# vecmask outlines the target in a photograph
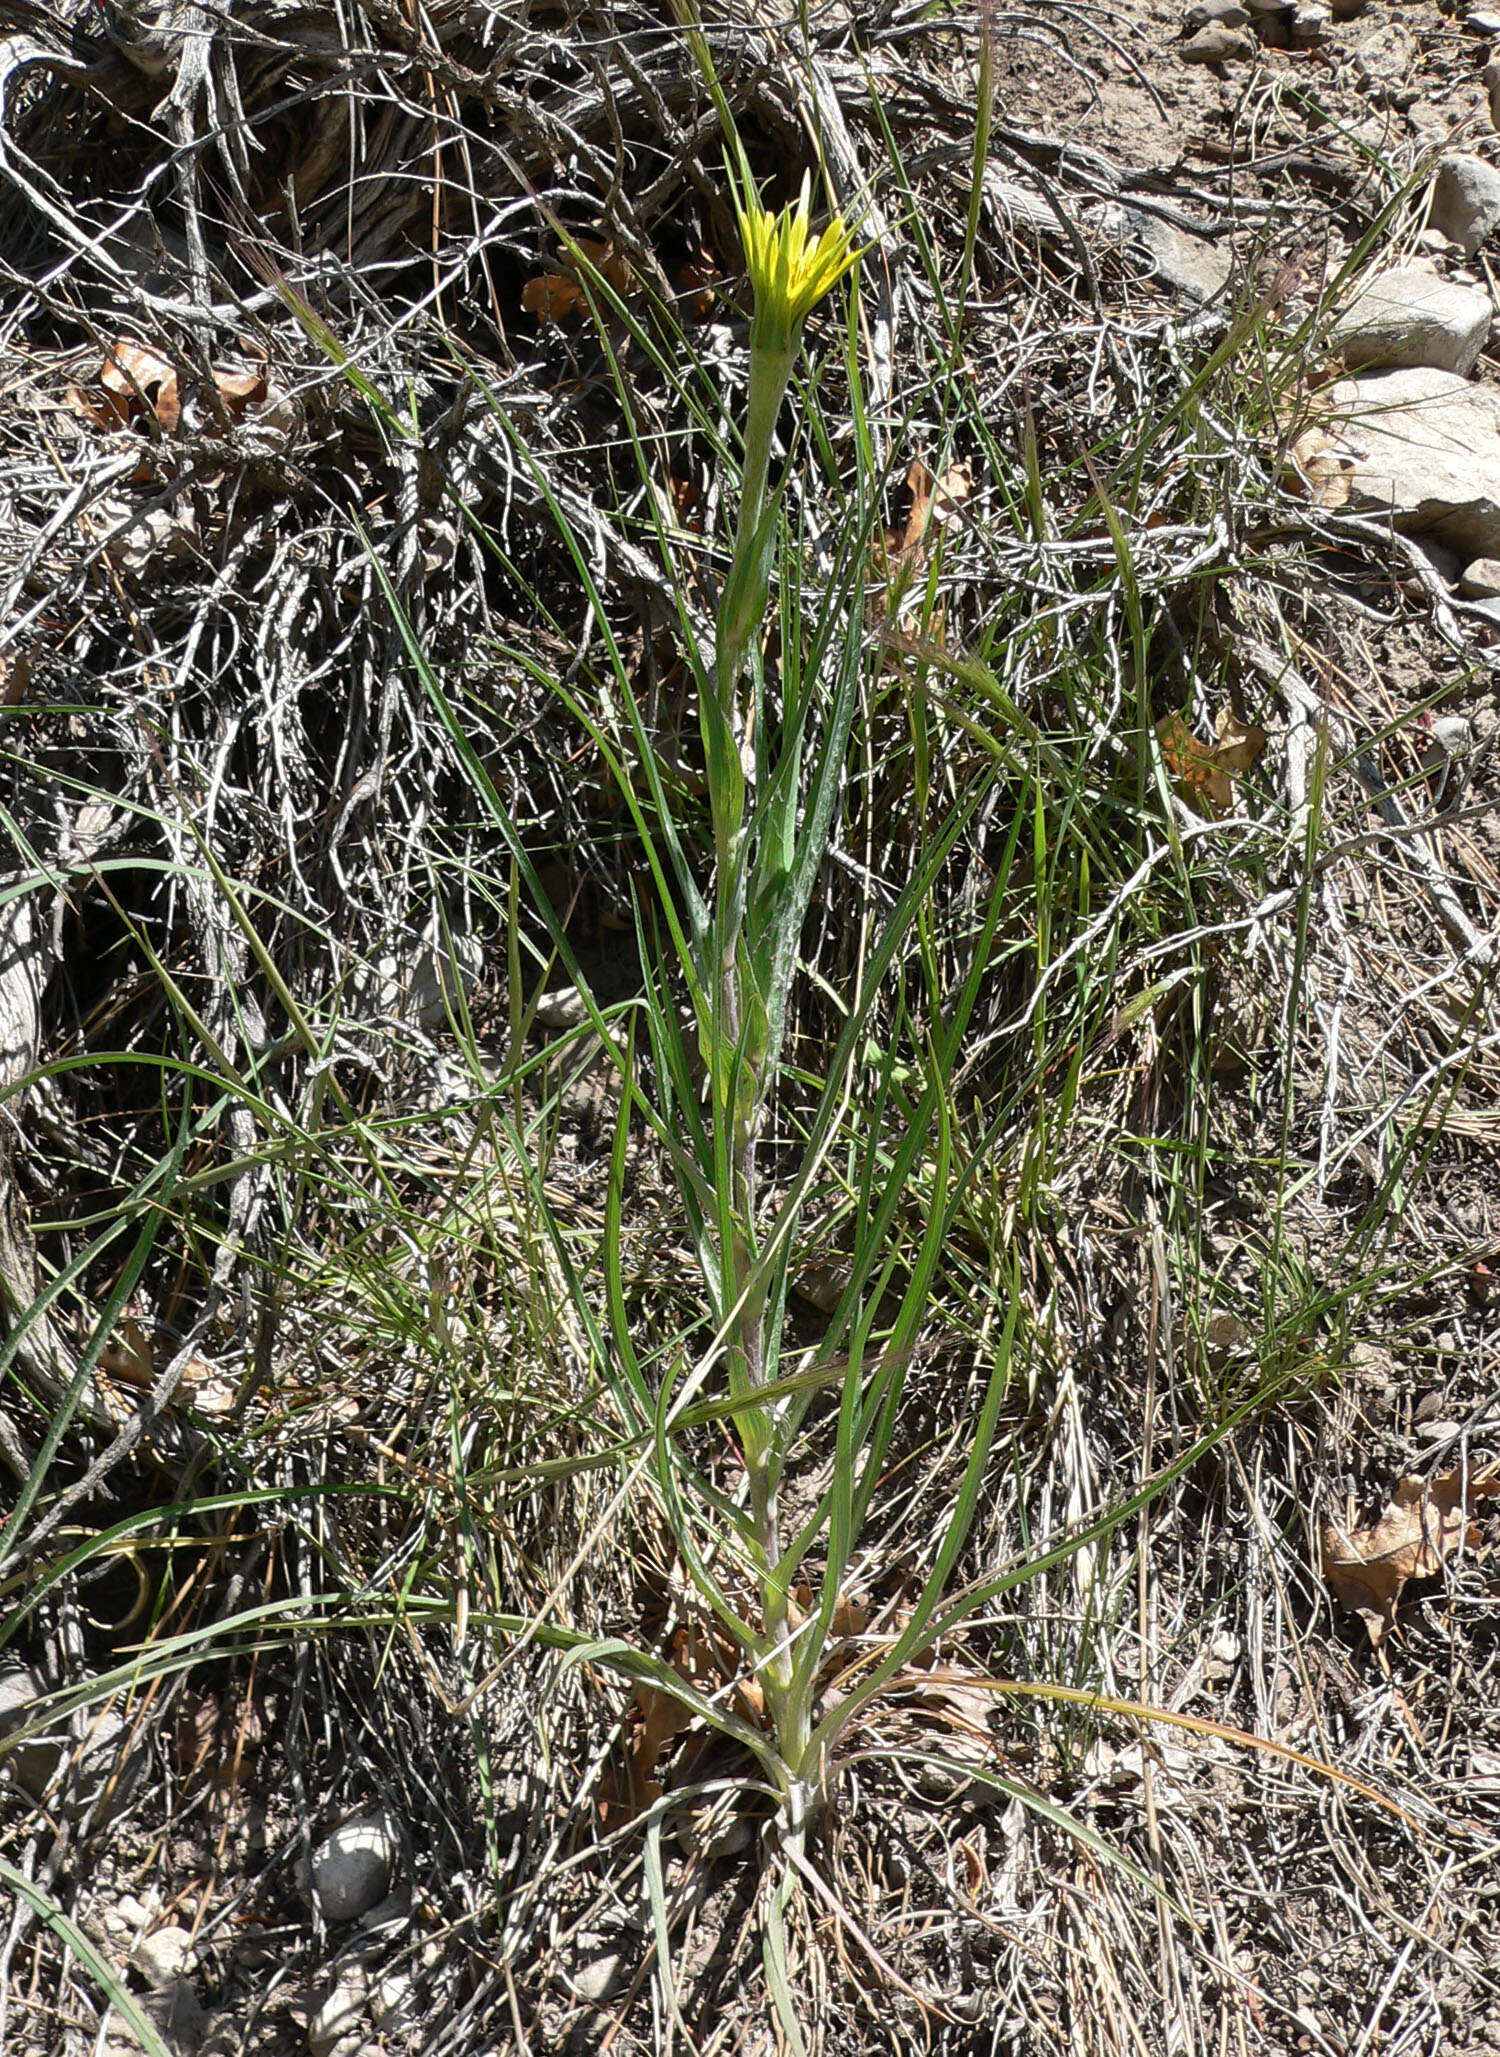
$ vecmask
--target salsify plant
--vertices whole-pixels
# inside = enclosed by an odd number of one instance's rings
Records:
[[[702,858],[702,804],[640,698],[639,670],[616,640],[589,549],[498,391],[475,381],[566,544],[604,659],[561,678],[537,650],[506,643],[496,655],[558,697],[588,732],[626,811],[643,864],[637,902],[644,992],[606,1015],[588,986],[520,828],[375,559],[410,658],[513,861],[514,871],[579,991],[585,1022],[622,1083],[602,1238],[602,1295],[551,1207],[520,1103],[528,1009],[517,1001],[511,1076],[480,1093],[490,1141],[519,1179],[588,1362],[594,1423],[617,1422],[578,1461],[619,1466],[620,1486],[597,1532],[637,1493],[652,1501],[682,1574],[691,1631],[707,1627],[720,1674],[686,1676],[640,1636],[591,1634],[554,1613],[468,1615],[466,1627],[539,1641],[669,1696],[747,1752],[776,1803],[782,1864],[766,1872],[766,1972],[789,2047],[800,2047],[783,1923],[850,1730],[929,1650],[1127,1525],[1261,1402],[1246,1401],[1094,1520],[958,1582],[989,1468],[1021,1315],[1007,1227],[997,1223],[963,1273],[966,1332],[978,1376],[952,1485],[880,1632],[849,1634],[849,1596],[869,1567],[891,1598],[895,1571],[877,1533],[913,1358],[930,1322],[942,1269],[1015,1103],[977,1121],[961,1114],[956,1086],[970,1027],[999,952],[1042,948],[1042,880],[1084,780],[983,660],[958,656],[928,632],[935,581],[917,633],[870,634],[865,601],[883,481],[864,407],[853,305],[846,331],[840,463],[825,464],[826,490],[844,498],[823,563],[808,570],[789,485],[802,442],[833,450],[814,382],[797,383],[804,321],[856,269],[857,253],[841,219],[814,232],[810,186],[786,209],[766,208],[738,151],[736,211],[753,300],[744,436],[725,438],[705,367],[680,360],[558,226],[596,311],[602,349],[626,332],[739,482],[732,543],[708,636],[697,611],[702,591],[656,492],[646,492],[701,724],[711,856]],[[808,910],[839,836],[851,761],[876,747],[857,721],[891,685],[891,655],[919,658],[930,705],[948,704],[978,749],[913,803],[906,877],[861,933],[849,989],[822,993],[827,1040],[787,1056]],[[632,1281],[625,1197],[633,1125],[671,1174],[696,1263],[692,1279]],[[934,947],[945,867],[1001,782],[1015,795],[953,979]],[[846,1281],[815,1345],[787,1343],[787,1299],[813,1223],[846,1249]],[[973,1679],[993,1693],[1046,1697],[1135,1720],[1183,1718],[1058,1683]],[[656,476],[619,363],[618,393],[643,485]],[[787,471],[772,485],[776,432],[793,397]],[[1037,940],[1010,941],[1016,904],[1038,906]],[[511,988],[521,992],[520,940],[512,922]],[[1026,1801],[1056,1821],[1060,1810],[1033,1792]],[[657,1882],[660,1960],[669,1959]]]
[[[586,1651],[671,1695],[751,1752],[777,1799],[792,1854],[828,1794],[839,1733],[923,1648],[972,1523],[1007,1375],[1016,1308],[1008,1277],[996,1276],[984,1325],[987,1376],[964,1467],[924,1581],[892,1637],[869,1641],[834,1689],[827,1676],[860,1543],[900,1418],[902,1392],[964,1183],[953,1140],[950,1082],[986,968],[982,947],[958,994],[926,993],[920,1008],[942,1028],[909,1071],[898,1054],[921,1030],[871,1033],[886,980],[931,911],[936,883],[986,790],[986,772],[931,815],[902,887],[863,948],[855,990],[833,996],[839,1031],[819,1058],[795,1139],[776,1138],[777,1179],[765,1176],[767,1118],[792,1076],[783,1054],[805,921],[836,836],[857,714],[887,659],[866,632],[865,595],[877,523],[879,471],[863,406],[853,319],[844,356],[853,464],[838,544],[810,605],[787,514],[787,479],[770,484],[776,427],[794,390],[807,426],[815,400],[793,384],[807,316],[856,270],[859,254],[841,217],[814,231],[809,181],[789,207],[767,208],[735,143],[735,209],[753,301],[737,512],[710,645],[700,634],[674,539],[662,525],[657,539],[681,609],[682,650],[696,689],[712,838],[712,871],[705,885],[689,854],[695,834],[624,657],[608,637],[609,680],[597,695],[555,678],[519,647],[504,653],[555,690],[590,733],[627,807],[653,886],[639,923],[647,991],[627,1012],[650,1039],[649,1092],[629,1039],[599,1012],[518,832],[408,624],[406,642],[582,996],[590,1029],[618,1059],[624,1086],[603,1252],[607,1302],[603,1320],[578,1276],[575,1314],[597,1343],[597,1368],[630,1432],[631,1482],[651,1491],[698,1603],[749,1692],[713,1694],[623,1638]],[[624,1282],[622,1201],[629,1121],[643,1118],[673,1174],[699,1265],[709,1341],[639,1359]],[[826,1231],[830,1196],[851,1241],[847,1283],[816,1350],[784,1351],[785,1306],[814,1204]],[[781,1503],[815,1396],[838,1395],[833,1455],[790,1523]],[[655,361],[711,434],[711,411],[578,246],[569,255],[592,295]],[[609,618],[586,551],[538,469],[536,475],[598,622]],[[712,1422],[733,1442],[742,1483],[727,1491],[695,1439]],[[532,461],[498,394],[485,394],[521,465]],[[1008,879],[998,877],[986,934],[993,934]],[[763,650],[774,629],[781,643],[769,683]],[[582,1651],[586,1644],[548,1627],[547,1639]]]

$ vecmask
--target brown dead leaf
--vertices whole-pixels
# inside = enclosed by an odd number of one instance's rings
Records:
[[[904,484],[911,497],[910,508],[903,523],[885,531],[885,542],[888,553],[897,559],[914,557],[918,551],[925,531],[932,502],[933,476],[925,462],[919,456],[909,465]]]
[[[142,1322],[135,1314],[128,1312],[121,1317],[115,1334],[99,1353],[99,1366],[105,1373],[144,1390],[149,1390],[155,1376],[155,1354],[150,1336]]]
[[[233,371],[219,367],[214,370],[214,382],[231,420],[240,420],[249,407],[259,405],[267,399],[268,385],[264,371],[253,372]]]
[[[1347,1530],[1336,1524],[1324,1523],[1320,1537],[1323,1573],[1337,1601],[1364,1620],[1372,1645],[1379,1646],[1392,1626],[1402,1590],[1409,1580],[1437,1575],[1458,1547],[1475,1548],[1482,1539],[1478,1527],[1469,1517],[1474,1501],[1500,1497],[1500,1466],[1479,1474],[1459,1468],[1428,1483],[1411,1476],[1400,1480],[1380,1521],[1365,1529]]]
[[[629,1800],[626,1818],[632,1817],[661,1797],[663,1788],[656,1776],[657,1765],[667,1745],[696,1722],[698,1717],[674,1695],[644,1682],[634,1688],[638,1722],[630,1745],[628,1765]],[[674,1634],[670,1662],[677,1675],[706,1695],[717,1692],[734,1670],[734,1653],[727,1637],[696,1627],[681,1627]]]
[[[684,290],[688,310],[694,320],[700,322],[708,320],[713,312],[722,275],[711,256],[705,251],[679,265],[677,275],[679,283]]]
[[[1211,812],[1225,811],[1233,804],[1232,778],[1250,771],[1264,750],[1267,739],[1265,731],[1253,724],[1241,722],[1227,706],[1218,713],[1216,743],[1206,745],[1194,735],[1184,715],[1175,712],[1164,717],[1156,725],[1163,756],[1170,772],[1187,790],[1188,797]]]
[[[128,425],[131,411],[129,402],[118,394],[109,392],[93,395],[75,384],[66,388],[65,403],[68,408],[95,427],[108,434]]]
[[[162,427],[170,432],[176,429],[180,420],[181,408],[177,371],[168,359],[144,344],[122,336],[111,345],[100,373],[100,383],[107,394],[125,405],[128,418],[139,412],[142,398],[151,407]]]
[[[1243,776],[1252,769],[1263,753],[1268,739],[1265,731],[1255,724],[1242,722],[1227,705],[1220,710],[1216,723],[1216,740],[1214,752],[1218,766],[1231,777]]]
[[[28,654],[11,650],[0,654],[0,705],[15,706],[23,700],[30,682],[32,665]]]
[[[958,518],[964,505],[972,496],[973,488],[972,477],[967,465],[953,464],[937,482],[933,490],[932,515],[934,522],[942,526],[949,525]]]
[[[945,527],[958,519],[973,490],[971,474],[966,466],[956,463],[937,480],[923,459],[917,456],[909,465],[904,484],[912,499],[904,521],[885,530],[883,537],[887,558],[916,565],[924,555],[929,526]]]
[[[573,274],[565,272],[545,273],[527,282],[521,294],[522,308],[544,324],[561,321],[586,308],[587,297],[583,286]],[[636,281],[632,269],[611,243],[579,237],[576,248],[618,296],[623,298],[634,290]],[[560,259],[566,263],[568,252],[559,251]]]
[[[585,304],[583,292],[577,281],[566,274],[550,273],[531,279],[522,289],[521,304],[524,311],[535,316],[541,323],[560,322],[576,312]]]
[[[1306,429],[1291,442],[1283,475],[1285,484],[1308,499],[1312,505],[1334,511],[1346,506],[1350,498],[1354,458],[1350,452],[1322,427],[1313,426]]]

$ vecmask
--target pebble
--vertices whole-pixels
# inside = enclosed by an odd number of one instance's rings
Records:
[[[1426,264],[1400,266],[1369,279],[1333,323],[1328,341],[1350,368],[1373,367],[1396,369],[1425,366],[1467,377],[1489,338],[1493,312],[1488,293],[1444,278]]]
[[[334,1924],[352,1922],[385,1897],[400,1845],[395,1821],[388,1811],[381,1810],[352,1818],[333,1830],[314,1850],[311,1861],[311,1886],[323,1919]]]
[[[409,2025],[415,2012],[415,1995],[411,1979],[403,1973],[392,1971],[378,1978],[369,1988],[368,2007],[372,2023],[384,2034],[393,2034]]]
[[[357,2032],[364,2023],[367,1985],[364,1968],[356,1962],[346,1966],[315,2007],[309,2019],[307,2033],[312,2057],[326,2057],[343,2038]]]
[[[1430,533],[1468,558],[1500,555],[1500,391],[1437,369],[1422,367],[1369,374],[1338,383],[1329,395],[1339,422],[1340,447],[1354,460],[1347,474],[1351,505],[1359,512],[1377,510],[1405,533]]]
[[[1294,43],[1300,48],[1309,48],[1323,44],[1330,36],[1334,18],[1328,7],[1315,0],[1308,0],[1308,4],[1298,5],[1291,19],[1291,32]]]
[[[566,1030],[580,1025],[587,1017],[587,1006],[577,987],[567,986],[546,992],[539,997],[534,1010],[534,1020],[538,1026],[552,1030]]]
[[[620,1949],[610,1944],[601,1942],[594,1946],[594,1954],[585,1957],[572,1968],[570,1982],[575,1996],[588,2003],[597,2004],[606,1999],[620,1984],[623,1974],[623,1961]]]
[[[1473,153],[1459,153],[1442,160],[1433,182],[1430,221],[1468,256],[1473,256],[1500,224],[1500,171]]]
[[[1462,1433],[1462,1425],[1457,1421],[1440,1418],[1415,1425],[1414,1433],[1417,1440],[1424,1443],[1438,1444],[1459,1438]]]
[[[1487,93],[1492,125],[1500,130],[1500,58],[1492,57],[1485,67],[1482,76]]]
[[[1403,109],[1420,97],[1419,88],[1410,81],[1417,52],[1415,40],[1409,30],[1392,20],[1376,29],[1359,43],[1352,56],[1356,79],[1375,104]]]
[[[187,1929],[175,1925],[168,1925],[141,1936],[130,1954],[130,1965],[143,1976],[151,1988],[162,1988],[182,1979],[192,1968],[194,1960],[192,1937]]]
[[[1212,21],[1181,47],[1180,54],[1185,63],[1217,64],[1251,57],[1255,50],[1255,40],[1241,30],[1229,28]]]
[[[1460,592],[1462,597],[1473,599],[1489,599],[1500,598],[1500,558],[1476,558],[1464,567],[1460,580]]]
[[[1184,17],[1184,29],[1195,32],[1214,22],[1230,29],[1245,27],[1250,18],[1247,8],[1238,0],[1198,0],[1198,4],[1189,7]]]
[[[61,1741],[49,1736],[35,1736],[0,1758],[0,1766],[9,1770],[32,1799],[41,1799],[64,1755]],[[17,1666],[0,1670],[0,1740],[24,1724],[32,1705],[46,1690],[38,1675],[28,1668]]]

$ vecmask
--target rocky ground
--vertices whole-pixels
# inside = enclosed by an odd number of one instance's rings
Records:
[[[829,1866],[854,1909],[827,1947],[847,1986],[823,1995],[817,2034],[829,2051],[1500,2053],[1500,1757],[1493,1560],[1500,1234],[1500,1079],[1492,1014],[1500,930],[1496,662],[1500,641],[1500,10],[1419,0],[1212,0],[987,12],[998,72],[975,358],[999,366],[1007,419],[1029,408],[1048,460],[1193,365],[1248,360],[1241,383],[1204,386],[1202,435],[1163,433],[1161,516],[1141,511],[1142,548],[1176,520],[1173,488],[1197,466],[1234,472],[1222,514],[1180,542],[1199,549],[1205,606],[1164,608],[1160,633],[1258,691],[1279,819],[1323,824],[1327,887],[1295,949],[1316,962],[1306,1024],[1276,1029],[1275,890],[1238,921],[1245,953],[1215,971],[1214,1120],[1242,1134],[1247,1173],[1211,1194],[1205,1270],[1240,1263],[1255,1167],[1289,1138],[1302,1210],[1293,1259],[1335,1312],[1360,1210],[1390,1183],[1402,1201],[1360,1251],[1375,1291],[1343,1353],[1272,1426],[1188,1480],[1141,1545],[1152,1594],[1127,1566],[1109,1604],[1153,1652],[1161,1704],[1341,1765],[1407,1815],[1204,1739],[1013,1725],[960,1680],[920,1716],[1001,1750],[1005,1789],[901,1787],[874,1737]],[[349,1487],[322,1528],[287,1504],[263,1527],[226,1486],[175,1565],[171,1523],[138,1542],[131,1520],[173,1481],[205,1494],[191,1450],[90,1485],[89,1465],[128,1407],[66,1453],[68,1503],[27,1564],[0,1547],[0,1598],[28,1613],[0,1662],[0,1732],[49,1693],[50,1720],[0,1770],[0,2049],[113,2057],[154,2034],[174,2057],[772,2048],[748,1989],[749,1833],[682,1825],[650,1847],[686,1914],[675,2013],[659,1998],[638,1845],[599,1774],[639,1713],[572,1700],[535,1656],[469,1671],[462,1633],[354,1619],[401,1552],[362,1524],[356,1490],[410,1479],[380,1414],[387,1363],[344,1342],[296,1356],[259,1428],[277,1488]],[[1048,1287],[1076,1316],[1056,1379],[1016,1403],[1015,1468],[1061,1522],[1128,1470],[1178,1402],[1146,1389],[1127,1343],[1158,1304],[1168,1361],[1228,1390],[1247,1350],[1244,1318],[1195,1339],[1182,1330],[1130,1189],[1086,1165],[1070,1205],[1089,1222]],[[850,109],[883,95],[934,223],[961,238],[980,20],[889,8],[828,30],[820,49]],[[568,1083],[560,1155],[597,1205],[612,1113],[586,1063]],[[602,982],[633,975],[619,907],[592,876],[579,949]],[[170,509],[111,564],[122,648],[146,606],[130,581],[176,549]],[[257,1347],[248,1313],[234,1362],[192,1358],[199,1427],[230,1412]],[[274,1623],[338,1575],[354,1596],[337,1632],[288,1649]],[[1169,768],[1189,787],[1240,776],[1224,728],[1211,743],[1166,729]],[[1062,1580],[1019,1635],[1037,1671],[1089,1611]],[[1295,1108],[1256,1097],[1278,1033],[1314,1040]],[[449,1079],[442,1001],[401,1028],[435,1040],[412,1100],[440,1101]],[[113,1365],[132,1407],[161,1365],[123,1317]],[[262,470],[280,478],[305,458],[261,390]],[[17,413],[65,403],[14,337]],[[1067,1805],[1128,1867],[1051,1831],[1037,1800]],[[505,1036],[500,975],[472,982],[479,1032]],[[47,1419],[29,1386],[17,1413],[25,1478]],[[568,1505],[552,1577],[598,1513]],[[124,1689],[140,1637],[165,1652],[145,1688]],[[80,1573],[63,1545],[120,1532]],[[161,410],[166,373],[117,407]],[[1100,1128],[1150,1131],[1135,1099]],[[1431,1136],[1393,1177],[1397,1133]],[[113,1970],[116,2006],[101,2003],[93,1960]],[[1171,1095],[1146,1063],[1128,1092]],[[860,1929],[909,1912],[873,1949]],[[568,1025],[566,991],[539,1025]]]

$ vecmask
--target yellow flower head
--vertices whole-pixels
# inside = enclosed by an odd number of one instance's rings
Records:
[[[835,216],[815,239],[810,228],[810,179],[805,176],[798,202],[775,214],[760,205],[747,167],[742,165],[743,204],[736,203],[737,219],[755,303],[751,351],[762,349],[788,355],[795,351],[804,317],[858,261],[842,216]]]

